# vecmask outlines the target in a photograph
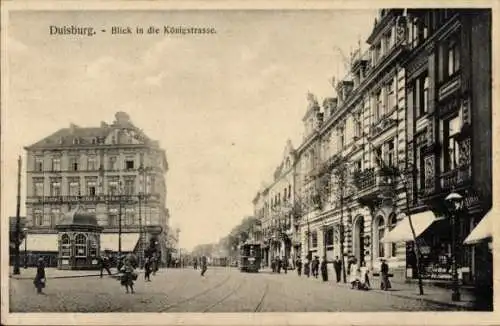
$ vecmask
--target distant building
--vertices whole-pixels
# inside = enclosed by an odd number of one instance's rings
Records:
[[[168,167],[165,151],[159,147],[158,142],[150,139],[140,129],[133,125],[128,115],[123,112],[117,112],[113,123],[109,124],[103,122],[97,127],[80,127],[71,123],[70,128],[64,128],[25,148],[27,152],[26,204],[27,226],[29,230],[28,241],[28,250],[35,252],[42,248],[44,252],[51,251],[54,256],[58,256],[57,233],[55,227],[61,219],[78,204],[88,213],[95,214],[99,226],[103,227],[100,249],[118,252],[118,235],[120,215],[122,228],[121,247],[122,252],[135,252],[141,256],[151,237],[157,238],[162,252],[162,260],[166,263],[167,251],[166,237],[169,231],[169,214],[166,206],[166,195],[167,191],[165,177]]]

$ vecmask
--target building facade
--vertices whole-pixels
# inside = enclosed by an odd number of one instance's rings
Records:
[[[284,150],[282,162],[275,170],[272,183],[262,189],[256,196],[253,201],[254,207],[254,216],[260,220],[260,232],[259,236],[262,243],[262,255],[264,264],[269,266],[271,261],[276,257],[287,260],[291,262],[295,260],[300,250],[301,243],[298,238],[298,226],[296,216],[294,213],[295,191],[294,185],[295,177],[295,151],[290,140],[288,140]]]
[[[29,230],[28,242],[28,251],[36,251],[40,245],[47,249],[52,246],[57,255],[57,232],[55,228],[60,219],[79,204],[85,212],[95,215],[99,226],[103,227],[100,243],[101,250],[135,252],[141,257],[151,238],[157,238],[162,252],[162,261],[167,260],[166,236],[169,230],[169,217],[166,205],[166,192],[165,174],[168,169],[165,151],[159,147],[158,142],[150,139],[138,128],[134,126],[127,114],[123,112],[117,112],[113,123],[109,124],[102,122],[99,127],[79,127],[73,124],[68,128],[64,128],[30,146],[24,147],[27,152],[26,204],[27,226]]]
[[[463,240],[491,207],[491,10],[406,9],[382,9],[367,40],[368,51],[358,49],[351,54],[350,70],[347,76],[333,84],[336,96],[324,99],[321,107],[314,95],[308,94],[308,106],[303,120],[304,132],[302,143],[295,151],[294,194],[292,206],[299,216],[297,231],[301,239],[301,258],[324,257],[331,262],[336,256],[344,258],[344,267],[350,259],[365,264],[377,272],[382,260],[386,260],[394,276],[401,279],[415,277],[415,251],[412,233],[400,234],[410,219],[419,231],[415,235],[421,249],[423,278],[442,279],[451,278],[450,212],[446,209],[444,198],[452,192],[460,194],[465,200],[466,208],[461,215],[457,241]],[[480,264],[475,257],[488,248],[458,246],[460,276],[464,282],[473,281]],[[276,222],[263,197],[264,191],[253,201],[268,225]]]

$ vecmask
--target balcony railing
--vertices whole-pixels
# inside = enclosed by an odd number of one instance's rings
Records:
[[[356,172],[354,176],[354,183],[358,191],[357,195],[361,198],[367,196],[377,195],[384,191],[389,190],[395,185],[395,181],[397,177],[394,172],[389,169],[380,169],[370,168],[362,171]]]
[[[440,182],[441,190],[446,191],[458,188],[463,186],[467,184],[471,181],[471,167],[469,164],[468,166],[460,167],[453,170],[441,174],[440,178]]]

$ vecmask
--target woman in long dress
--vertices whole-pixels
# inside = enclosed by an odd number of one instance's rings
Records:
[[[44,268],[45,266],[43,258],[39,258],[38,261],[37,268],[37,272],[33,282],[37,290],[38,295],[39,294],[43,294],[42,289],[45,288],[46,282],[45,270]]]
[[[121,285],[125,286],[126,290],[126,293],[129,293],[129,286],[132,294],[133,292],[134,294],[134,287],[133,289],[134,282],[134,278],[136,274],[134,272],[134,268],[131,261],[128,259],[124,259],[124,263],[122,267],[121,271],[123,274],[121,278]]]
[[[363,288],[367,290],[370,289],[369,272],[368,267],[367,267],[365,262],[363,261],[360,268],[360,281]]]
[[[356,260],[353,260],[353,261],[350,267],[350,272],[349,279],[351,284],[351,288],[354,288],[357,282],[359,282],[360,279],[359,274],[359,267]]]

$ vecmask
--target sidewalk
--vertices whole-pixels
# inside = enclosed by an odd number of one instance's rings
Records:
[[[424,284],[423,288],[424,292],[424,295],[419,295],[419,289],[418,284],[416,284],[391,281],[392,288],[388,291],[379,290],[380,281],[379,277],[371,277],[370,280],[372,288],[369,292],[384,295],[389,295],[397,297],[406,298],[444,305],[450,307],[458,308],[460,310],[469,310],[473,309],[476,298],[472,290],[464,288],[460,288],[461,301],[455,302],[451,300],[451,290],[440,287]],[[328,284],[332,286],[339,287],[350,288],[351,284],[342,282],[336,283],[334,275],[329,274],[329,279]],[[296,270],[289,270],[287,274],[296,277],[298,277]],[[320,277],[317,279],[313,277],[309,277],[310,282],[322,282]],[[272,269],[265,268],[260,271],[267,273],[272,273]],[[301,279],[302,278],[308,279],[302,273]],[[282,270],[281,274],[284,274]]]
[[[56,268],[45,268],[46,279],[74,278],[85,277],[100,277],[100,270],[60,270]],[[9,273],[9,277],[15,279],[34,279],[36,272],[36,267],[26,269],[22,268],[20,270],[20,275],[14,275],[11,267]],[[116,268],[110,268],[112,275],[116,274]],[[139,269],[135,269],[136,273],[143,273],[143,270]],[[104,269],[103,274],[104,276],[108,276],[108,274]]]

